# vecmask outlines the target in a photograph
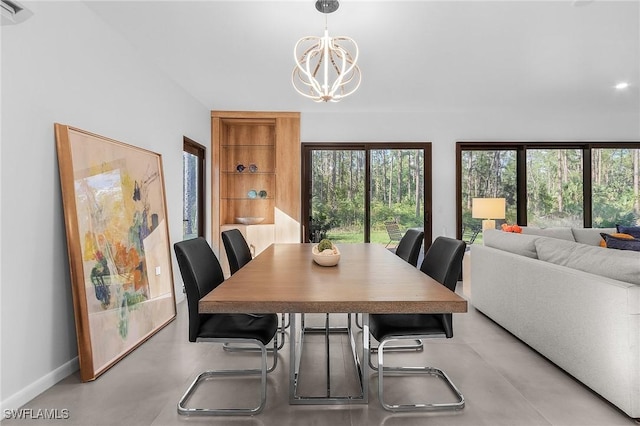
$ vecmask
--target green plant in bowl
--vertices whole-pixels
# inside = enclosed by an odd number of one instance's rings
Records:
[[[333,249],[333,245],[331,241],[327,239],[324,239],[320,241],[318,245],[318,251],[321,252],[326,249]]]

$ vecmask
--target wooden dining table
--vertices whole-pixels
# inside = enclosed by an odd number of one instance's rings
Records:
[[[392,253],[381,245],[364,243],[337,245],[341,255],[338,265],[331,267],[320,266],[313,261],[311,244],[273,244],[266,249],[227,280],[200,300],[198,309],[203,313],[290,313],[290,373],[289,404],[336,404],[368,402],[368,367],[369,345],[368,314],[391,313],[463,313],[467,311],[467,301]],[[297,338],[299,332],[304,332],[304,327],[297,329],[298,315],[307,313],[362,313],[362,357],[358,356],[350,319],[347,327],[361,387],[357,395],[310,397],[298,395],[297,389],[303,337]]]

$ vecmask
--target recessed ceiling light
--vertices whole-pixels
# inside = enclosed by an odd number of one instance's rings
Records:
[[[621,90],[628,88],[629,84],[626,82],[621,82],[615,85],[615,87],[616,89]]]

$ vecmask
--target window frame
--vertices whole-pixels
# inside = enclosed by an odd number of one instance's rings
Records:
[[[527,226],[527,149],[582,149],[583,167],[583,228],[591,228],[593,220],[592,214],[593,210],[592,197],[592,149],[640,149],[640,141],[508,141],[457,141],[456,146],[456,234],[458,239],[462,239],[462,155],[464,151],[516,150],[516,182],[517,192],[516,197],[517,223],[522,226]]]
[[[197,208],[198,214],[198,236],[204,237],[205,233],[206,197],[205,199],[206,189],[206,147],[183,135],[183,152],[186,152],[197,157],[198,173],[197,179],[198,185],[197,198],[198,204]]]
[[[310,201],[311,185],[311,150],[360,150],[365,151],[365,178],[367,186],[371,180],[370,171],[370,151],[385,149],[422,149],[424,153],[423,209],[424,221],[424,247],[425,253],[432,241],[432,142],[302,142],[301,157],[302,183],[301,191],[302,209],[303,242],[309,242],[306,230],[309,226],[309,220],[311,209]],[[371,203],[371,191],[365,190],[365,228],[364,232],[365,242],[370,241]]]

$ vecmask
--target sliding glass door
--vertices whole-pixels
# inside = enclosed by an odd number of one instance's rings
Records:
[[[364,228],[365,218],[365,150],[359,149],[314,149],[309,152],[310,157],[310,184],[311,188],[309,200],[310,208],[308,241],[317,242],[324,238],[328,238],[335,242],[365,242]]]
[[[370,192],[371,196],[370,207],[370,216],[371,242],[393,245],[397,243],[389,233],[385,224],[392,222],[397,223],[401,230],[412,228],[424,228],[424,153],[422,149],[387,148],[388,149],[370,149],[370,173],[371,179]]]
[[[305,220],[305,241],[316,242],[324,238],[343,243],[370,242],[391,245],[397,244],[397,239],[389,234],[387,224],[396,223],[402,232],[409,228],[423,228],[431,241],[431,226],[428,220],[431,204],[430,170],[431,146],[427,143],[391,143],[339,144],[303,143],[303,172],[304,176],[303,199],[303,216]]]

